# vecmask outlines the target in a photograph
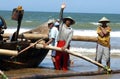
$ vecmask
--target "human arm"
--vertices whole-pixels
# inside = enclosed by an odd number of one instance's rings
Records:
[[[49,45],[51,43],[53,43],[51,42],[55,39],[54,38],[50,38],[48,42],[46,43],[45,44],[45,45]]]
[[[105,36],[109,34],[111,30],[109,26],[105,27],[107,28],[100,27],[101,31],[103,34]]]
[[[98,35],[102,37],[109,35],[109,34],[111,30],[112,29],[108,26],[105,28],[104,28],[100,26],[99,26],[97,30]]]
[[[110,27],[108,25],[106,28],[100,27],[101,30],[104,35],[105,35],[109,34],[110,30]]]
[[[53,41],[54,43],[54,41],[56,37],[56,30],[54,26],[49,33],[49,38],[48,42],[45,43],[45,46],[51,44]]]
[[[64,2],[61,6],[60,15],[59,14],[60,23],[63,19],[63,13],[64,9],[66,6],[66,4]]]
[[[66,6],[64,2],[61,6],[61,9],[59,17],[60,21],[59,25],[60,23],[59,28],[58,41],[61,35],[62,29],[64,24],[63,23],[63,11]]]
[[[102,26],[98,26],[97,30],[97,34],[101,37],[105,36],[104,35],[100,28]]]

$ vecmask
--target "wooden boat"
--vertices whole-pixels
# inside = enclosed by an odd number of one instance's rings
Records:
[[[36,41],[40,39],[41,39],[42,43],[43,41],[46,42],[48,38],[47,36],[48,32],[48,30],[47,23],[44,24],[37,28],[23,33],[19,35],[18,35],[20,27],[21,24],[18,24],[19,29],[18,27],[16,33],[17,41],[15,37],[15,41],[7,42],[9,41],[4,38],[8,37],[7,38],[11,35],[6,36],[4,35],[3,34],[4,39],[1,43],[0,41],[0,49],[3,49],[1,50],[3,51],[0,50],[0,69],[8,70],[9,69],[15,69],[29,67],[36,67],[40,64],[47,54],[49,49],[44,49],[40,47],[41,48],[32,47],[38,43],[40,43]],[[95,42],[97,41],[96,37],[91,37],[93,38],[87,37],[75,36],[74,35],[72,39],[76,41],[90,41]],[[100,64],[94,61],[93,61],[90,59],[81,55],[77,55],[73,54],[74,53],[68,50],[68,54],[69,53],[75,56],[79,56],[81,58],[86,59],[86,60],[91,62],[99,66],[104,68],[103,65]],[[14,50],[18,51],[17,55],[15,51],[15,54],[12,54],[13,55],[14,55],[16,56],[8,56],[8,55],[12,55],[11,54],[12,53],[11,50],[16,51]],[[9,54],[7,53],[6,55],[6,52],[10,51],[8,52],[11,52]],[[18,39],[19,37],[19,41]]]
[[[13,69],[23,68],[30,67],[36,67],[40,64],[47,54],[49,50],[45,49],[39,49],[33,48],[29,48],[29,49],[21,53],[16,56],[9,56],[0,54],[0,69],[6,70]],[[0,49],[11,50],[17,50],[18,52],[24,49],[30,45],[30,43],[33,43],[38,40],[32,39],[34,40],[29,40],[23,37],[18,39],[20,40],[19,41],[7,42],[9,41],[5,39],[4,41],[0,42]],[[48,29],[44,27],[46,27],[46,23],[37,28],[36,29],[25,32],[22,34],[32,34],[34,33],[43,34],[48,32]],[[47,39],[43,39],[45,40],[41,40],[45,42],[46,40],[47,42]],[[5,38],[4,35],[3,37]]]
[[[0,69],[5,69],[3,70],[10,69],[16,69],[21,68],[32,67],[36,67],[40,64],[47,54],[49,50],[50,49],[44,49],[40,48],[40,49],[35,48],[31,48],[21,53],[16,56],[12,56],[12,59],[11,56],[1,55],[0,53]],[[18,36],[20,41],[16,42],[0,42],[0,49],[4,49],[15,50],[19,49],[20,52],[21,50],[26,48],[26,47],[30,46],[31,43],[35,43],[38,40],[42,38],[43,39],[42,41],[46,42],[48,38],[48,36],[47,36],[49,29],[48,31],[47,23],[45,23],[41,25],[37,28],[23,33],[19,35]],[[73,36],[72,40],[73,39],[75,41],[82,41],[95,42],[97,41],[96,37],[82,36]],[[3,34],[4,39],[9,38],[10,34]]]

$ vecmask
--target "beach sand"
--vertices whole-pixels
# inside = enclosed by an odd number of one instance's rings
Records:
[[[53,69],[41,68],[24,68],[26,69],[21,69],[15,70],[5,71],[5,73],[9,78],[10,79],[119,79],[120,74],[119,73],[117,74],[111,74],[99,75],[85,76],[78,76],[80,75],[72,76],[68,76],[70,74],[75,73],[77,72],[69,71],[66,72],[54,70]],[[64,75],[65,74],[67,74],[68,74],[68,75]],[[59,74],[64,74],[63,75],[62,75]]]
[[[69,71],[65,72],[64,71],[54,70],[53,67],[51,59],[50,54],[48,54],[41,64],[40,63],[39,68],[27,68],[14,70],[4,71],[5,74],[11,79],[20,79],[18,78],[23,79],[39,79],[41,76],[41,79],[43,79],[43,77],[45,77],[49,75],[51,77],[52,77],[52,75],[62,74],[64,73],[69,74],[82,72],[86,72],[97,71],[97,66],[86,61],[80,58],[79,58],[72,56],[71,55],[71,59],[74,63],[70,66]],[[49,79],[119,79],[120,73],[116,74],[108,74],[102,75],[86,76],[75,76],[65,77],[51,78],[46,78]],[[114,70],[120,70],[120,57],[118,56],[111,56],[111,69]],[[88,56],[92,59],[93,59],[96,57],[94,56]],[[105,64],[104,60],[103,63],[104,64]]]

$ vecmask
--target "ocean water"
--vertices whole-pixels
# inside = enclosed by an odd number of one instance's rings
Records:
[[[74,35],[89,36],[97,36],[96,29],[97,28],[99,19],[100,19],[104,16],[108,18],[108,19],[112,22],[108,24],[110,25],[112,29],[111,34],[111,53],[114,54],[120,55],[120,29],[119,31],[120,27],[120,22],[119,17],[120,19],[120,14],[104,14],[88,13],[64,13],[64,17],[69,16],[71,16],[76,22],[76,24],[71,27],[74,29]],[[23,18],[21,27],[20,32],[21,33],[25,31],[27,31],[34,28],[38,27],[38,26],[52,18],[57,19],[59,18],[59,12],[27,12],[25,11]],[[79,52],[78,51],[82,53],[83,52],[87,54],[94,53],[96,52],[96,43],[92,42],[75,41],[72,41],[71,44],[71,50],[75,51]],[[4,18],[6,22],[8,27],[5,31],[5,33],[14,33],[12,32],[16,31],[17,26],[17,22],[13,20],[11,20],[11,16],[12,12],[10,11],[0,11],[0,16],[2,16]]]

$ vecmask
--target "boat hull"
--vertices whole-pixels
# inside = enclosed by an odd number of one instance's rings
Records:
[[[43,49],[41,49],[31,48],[21,53],[16,56],[12,56],[0,55],[0,69],[4,70],[15,69],[21,68],[34,67],[38,67],[38,66],[46,56],[49,50]],[[1,43],[0,46],[1,49],[18,50],[19,51],[29,46],[30,44],[31,43],[24,41],[22,41],[18,43]]]

